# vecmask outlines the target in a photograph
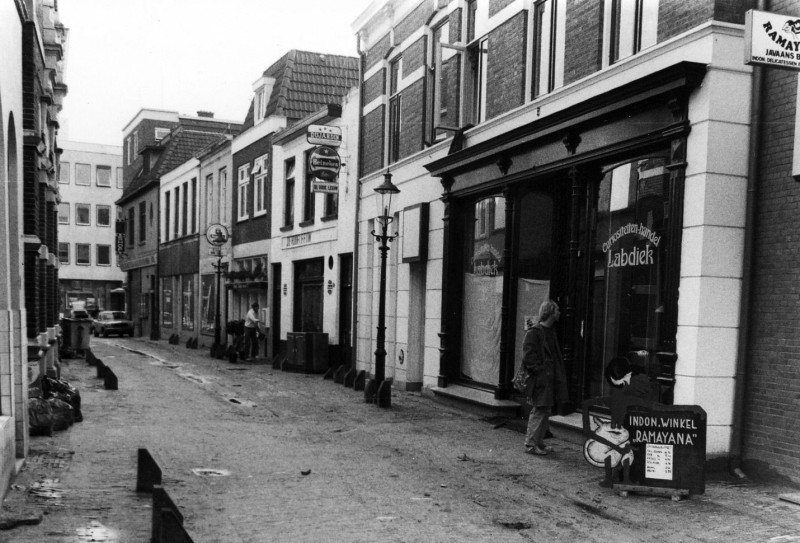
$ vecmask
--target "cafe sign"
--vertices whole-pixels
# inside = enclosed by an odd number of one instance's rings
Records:
[[[310,125],[307,130],[307,142],[313,145],[320,145],[334,147],[340,146],[342,142],[342,131],[340,127],[336,127],[324,125]]]
[[[766,66],[787,69],[796,71],[800,70],[800,17],[781,15],[769,12],[750,10],[746,13],[745,30],[745,64]]]
[[[337,152],[334,148],[326,146],[318,146],[312,152],[309,157],[309,167],[311,175],[320,179],[331,182],[336,180],[341,167],[341,161]]]

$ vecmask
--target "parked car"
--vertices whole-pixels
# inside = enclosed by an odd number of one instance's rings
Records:
[[[99,336],[108,337],[109,334],[116,334],[120,336],[126,335],[133,337],[134,326],[132,321],[128,319],[126,313],[121,311],[101,311],[94,320],[92,324],[92,329],[95,336]]]

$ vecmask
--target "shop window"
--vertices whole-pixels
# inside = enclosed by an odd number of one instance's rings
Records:
[[[402,57],[398,57],[391,62],[389,73],[389,96],[388,149],[388,163],[391,164],[400,159],[400,135],[402,127],[402,116],[401,112],[402,104],[402,95],[400,91],[400,80],[402,76]]]
[[[496,384],[499,377],[501,329],[501,314],[503,287],[503,254],[505,246],[505,198],[501,196],[492,196],[478,200],[470,205],[465,214],[465,249],[462,320],[461,363],[461,374],[463,378],[480,383]]]
[[[658,9],[659,0],[606,0],[604,7],[604,19],[607,23],[604,29],[604,51],[608,64],[612,64],[637,53],[642,50],[655,44],[657,39]]]
[[[216,278],[215,274],[203,274],[201,278],[201,334],[206,335],[213,336],[215,332],[216,316]]]
[[[171,328],[174,326],[173,319],[173,277],[165,277],[162,282],[162,325],[167,328]]]
[[[286,159],[284,166],[284,175],[285,179],[284,184],[284,218],[283,222],[284,226],[292,226],[294,222],[295,178],[295,158]]]
[[[432,141],[437,141],[447,138],[459,125],[460,70],[461,54],[457,48],[449,45],[451,41],[449,19],[433,29],[433,61],[434,67],[431,75],[433,83],[432,106]]]
[[[195,324],[195,318],[194,313],[195,309],[194,286],[194,275],[183,275],[181,278],[182,286],[181,307],[182,305],[181,326],[183,330],[194,330]]]
[[[90,225],[90,220],[91,204],[87,204],[78,203],[76,206],[76,225]]]
[[[99,205],[99,203],[96,207],[96,222],[97,226],[110,226],[111,220],[111,207],[107,205]]]
[[[70,220],[70,204],[66,202],[58,203],[58,224],[69,224]]]
[[[89,164],[85,164],[77,163],[75,166],[75,181],[76,185],[90,186],[91,182],[91,167]]]
[[[534,97],[545,94],[563,85],[564,69],[564,43],[567,0],[543,0],[536,3],[534,7],[533,92]]]
[[[70,163],[61,161],[59,165],[59,183],[64,184],[70,184]]]
[[[590,378],[591,393],[602,396],[607,386],[603,378],[603,369],[610,359],[616,356],[629,356],[637,352],[653,353],[663,348],[665,340],[674,341],[674,337],[667,338],[663,332],[666,298],[667,255],[668,233],[669,175],[665,168],[666,159],[662,157],[651,157],[617,165],[607,170],[598,187],[597,232],[593,249],[593,291],[594,325],[591,359],[598,362],[593,366]]]
[[[112,171],[110,166],[96,165],[96,185],[102,187],[111,187],[111,171]]]

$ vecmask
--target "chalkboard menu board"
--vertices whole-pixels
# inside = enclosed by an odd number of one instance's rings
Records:
[[[632,488],[673,489],[696,494],[705,492],[704,472],[707,431],[707,414],[700,406],[671,406],[623,396],[588,399],[583,405],[583,424],[585,437],[584,455],[591,464],[607,468],[605,486],[623,486]]]

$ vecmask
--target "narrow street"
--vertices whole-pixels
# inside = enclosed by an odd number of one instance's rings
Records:
[[[355,541],[595,541],[599,542],[778,541],[800,540],[800,507],[778,497],[800,489],[775,483],[740,483],[717,474],[708,474],[706,494],[675,503],[668,498],[631,495],[623,498],[597,485],[603,473],[585,462],[578,445],[552,439],[556,452],[545,458],[524,454],[521,434],[441,405],[417,393],[394,392],[391,410],[363,403],[363,394],[315,375],[283,372],[265,364],[234,364],[210,358],[205,351],[140,339],[92,339],[93,352],[119,376],[119,391],[105,390],[94,369],[81,359],[65,360],[62,375],[82,392],[84,421],[50,437],[33,437],[27,466],[10,489],[5,509],[43,512],[40,524],[0,532],[0,541],[20,543],[109,541],[114,542],[149,542],[151,523],[151,495],[135,492],[137,448],[147,447],[163,471],[163,485],[184,516],[184,525],[195,542]],[[42,482],[52,485],[50,494],[30,492]]]

